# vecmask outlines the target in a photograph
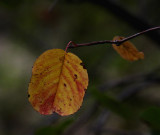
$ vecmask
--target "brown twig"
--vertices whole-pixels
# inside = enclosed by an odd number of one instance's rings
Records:
[[[96,41],[87,43],[77,44],[72,41],[70,41],[67,45],[66,50],[66,52],[68,48],[74,48],[86,46],[89,46],[101,44],[105,44],[109,43],[110,44],[114,44],[119,45],[126,41],[127,41],[141,35],[151,31],[158,30],[160,29],[160,26],[156,27],[154,27],[140,32],[127,37],[121,40],[110,40]]]
[[[70,2],[76,2],[74,3],[81,2],[90,2],[90,3],[100,7],[101,8],[105,9],[108,13],[109,12],[118,19],[122,20],[123,21],[136,30],[141,31],[145,30],[146,29],[154,27],[146,20],[143,17],[139,16],[138,16],[132,13],[127,10],[126,9],[126,8],[122,6],[116,2],[115,2],[112,0],[66,0]],[[154,45],[157,45],[159,48],[160,40],[160,33],[156,31],[149,33],[146,34],[147,38],[148,36],[153,42],[157,43]]]

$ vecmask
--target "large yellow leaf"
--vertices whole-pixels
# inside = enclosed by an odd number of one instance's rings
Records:
[[[127,41],[118,46],[115,44],[112,45],[113,47],[117,52],[118,53],[119,53],[121,57],[129,61],[134,61],[140,59],[144,59],[144,54],[143,52],[139,52],[137,49],[131,42]],[[113,41],[118,40],[116,41],[124,39],[124,37],[115,36],[113,39]]]
[[[84,95],[88,85],[88,77],[87,70],[85,69],[83,64],[81,60],[75,55],[71,53],[67,53],[63,50],[59,49],[53,49],[45,52],[41,55],[39,57],[35,62],[32,71],[32,76],[29,85],[28,94],[29,92],[29,100],[35,110],[36,110],[42,114],[46,115],[51,114],[55,112],[63,116],[72,114],[77,111],[80,107],[82,103]]]

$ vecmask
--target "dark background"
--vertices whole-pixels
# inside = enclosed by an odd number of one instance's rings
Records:
[[[1,0],[0,3],[0,135],[57,135],[61,134],[68,135],[160,135],[160,79],[160,30],[143,35],[131,40],[139,50],[144,52],[146,59],[133,62],[129,62],[122,59],[112,48],[110,44],[78,48],[69,50],[80,57],[87,68],[90,80],[88,89],[87,89],[83,104],[79,111],[70,116],[62,117],[56,114],[48,116],[43,116],[34,110],[28,100],[27,95],[28,84],[30,80],[32,66],[37,57],[43,52],[48,49],[56,48],[65,49],[67,43],[71,40],[77,43],[82,43],[103,40],[112,40],[113,37],[118,35],[123,36],[128,36],[148,28],[160,25],[160,0],[67,0]]]

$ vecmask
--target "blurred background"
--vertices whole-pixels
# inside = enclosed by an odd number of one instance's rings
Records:
[[[144,52],[146,59],[133,62],[129,62],[124,60],[115,52],[110,44],[68,49],[80,57],[87,68],[90,80],[82,106],[79,111],[72,115],[64,117],[55,114],[48,116],[43,116],[34,110],[28,100],[27,93],[30,80],[32,67],[34,62],[39,55],[48,49],[56,48],[65,49],[67,43],[71,40],[77,43],[83,43],[102,40],[110,40],[117,35],[126,37],[145,29],[160,25],[160,0],[67,0],[1,0],[0,3],[0,135],[91,135],[160,135],[160,44],[160,31],[151,32],[131,40],[139,50]]]

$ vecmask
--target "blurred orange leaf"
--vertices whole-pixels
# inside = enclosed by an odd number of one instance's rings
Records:
[[[140,59],[144,59],[144,54],[143,52],[139,52],[137,49],[131,42],[127,41],[123,43],[118,46],[115,44],[112,45],[113,47],[117,52],[118,53],[119,53],[121,57],[129,61],[135,61]],[[115,36],[113,39],[113,41],[118,40],[116,41],[124,39],[124,37]]]
[[[88,85],[88,77],[87,70],[85,69],[83,64],[81,60],[75,55],[71,53],[68,53],[63,50],[59,49],[53,49],[45,52],[41,55],[39,57],[35,62],[32,71],[32,76],[29,85],[28,94],[29,92],[29,100],[35,110],[36,110],[42,114],[47,115],[51,114],[54,112],[58,113],[58,114],[63,116],[72,114],[77,111],[80,107],[82,103],[84,95]]]

